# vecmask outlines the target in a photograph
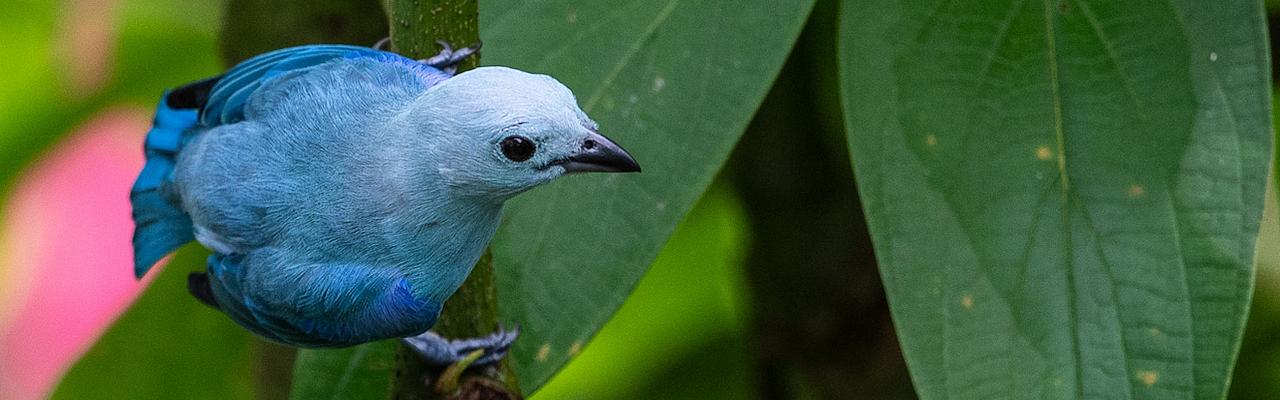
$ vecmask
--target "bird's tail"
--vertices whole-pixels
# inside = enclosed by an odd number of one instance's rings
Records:
[[[180,201],[170,185],[177,155],[181,151],[186,133],[198,123],[198,115],[218,77],[193,83],[165,93],[158,105],[152,128],[146,136],[144,147],[146,162],[130,193],[135,230],[133,237],[135,275],[140,278],[158,261],[182,245],[194,239],[190,217],[179,206]]]

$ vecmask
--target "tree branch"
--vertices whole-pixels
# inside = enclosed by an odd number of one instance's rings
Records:
[[[435,41],[442,40],[457,48],[471,46],[479,43],[478,5],[476,0],[389,0],[392,48],[402,54],[415,59],[429,58],[441,50]],[[409,349],[402,344],[397,353],[397,375],[393,383],[392,398],[399,400],[438,399],[511,399],[520,398],[514,375],[506,361],[484,373],[468,372],[462,376],[458,392],[452,393],[435,393],[426,383],[431,374],[440,372],[431,370]],[[486,252],[463,285],[446,303],[441,316],[433,329],[447,338],[468,338],[488,335],[497,329],[498,315],[494,271],[491,256]],[[480,63],[478,54],[459,65],[458,73],[474,68]]]

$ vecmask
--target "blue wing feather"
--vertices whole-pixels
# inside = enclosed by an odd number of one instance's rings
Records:
[[[244,119],[245,106],[251,96],[273,78],[288,72],[298,71],[313,67],[335,59],[344,58],[370,58],[384,62],[406,65],[421,73],[436,75],[444,73],[437,69],[397,54],[365,47],[346,45],[307,45],[278,50],[251,58],[231,69],[213,89],[201,112],[200,123],[207,127],[233,123]]]
[[[152,129],[147,134],[144,146],[146,162],[130,192],[135,231],[132,240],[134,248],[134,269],[136,277],[141,278],[149,269],[166,255],[182,245],[194,239],[189,216],[176,205],[176,200],[165,184],[171,179],[183,132],[195,124],[196,110],[171,108],[168,103],[170,92],[165,94],[158,106]]]
[[[343,347],[387,337],[408,336],[420,333],[434,323],[442,306],[430,300],[420,300],[414,297],[408,280],[388,269],[359,265],[304,265],[288,274],[277,271],[269,278],[279,279],[292,275],[293,282],[278,285],[264,284],[264,280],[244,277],[262,269],[241,265],[254,262],[244,256],[214,254],[209,257],[208,270],[210,279],[218,282],[210,287],[221,309],[230,317],[257,334],[280,342],[307,347]],[[266,308],[257,301],[261,296],[291,300]],[[242,284],[247,281],[257,282],[256,290],[248,291]],[[266,293],[272,290],[284,290],[288,293]]]
[[[352,55],[363,56],[373,56],[384,52],[371,48],[346,45],[307,45],[278,50],[257,56],[242,63],[231,69],[213,89],[201,113],[200,123],[207,127],[237,122],[244,118],[244,106],[250,95],[267,81],[280,73],[309,68],[337,58],[345,58]]]

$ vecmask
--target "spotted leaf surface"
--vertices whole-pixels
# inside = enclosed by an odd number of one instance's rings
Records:
[[[925,399],[1055,398],[1215,399],[1224,397],[1252,292],[1255,248],[1271,149],[1269,75],[1262,5],[1256,2],[1040,0],[942,1],[895,3],[850,1],[843,10],[840,43],[843,94],[850,148],[895,322],[919,394]]]

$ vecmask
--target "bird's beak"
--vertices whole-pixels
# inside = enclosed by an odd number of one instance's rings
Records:
[[[600,172],[640,172],[641,168],[632,156],[624,149],[609,139],[595,132],[591,132],[588,137],[584,139],[576,151],[559,164],[564,167],[565,173]]]

